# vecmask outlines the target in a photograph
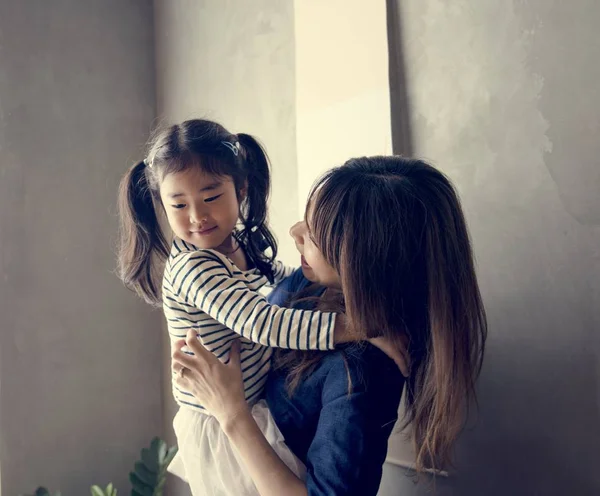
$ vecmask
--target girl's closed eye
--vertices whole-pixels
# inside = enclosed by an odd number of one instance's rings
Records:
[[[185,207],[187,205],[183,204],[176,204],[171,206],[176,209],[181,209]]]
[[[207,203],[212,202],[216,200],[222,196],[222,194],[220,194],[215,196],[207,198],[204,201]]]

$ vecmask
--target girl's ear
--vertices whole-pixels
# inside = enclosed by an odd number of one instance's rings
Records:
[[[248,182],[249,181],[245,180],[242,187],[240,189],[238,194],[240,203],[246,199],[248,191]]]

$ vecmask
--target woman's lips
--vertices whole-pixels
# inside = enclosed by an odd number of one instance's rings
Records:
[[[307,263],[305,258],[301,254],[301,265],[302,267],[310,269],[311,268],[309,264]]]

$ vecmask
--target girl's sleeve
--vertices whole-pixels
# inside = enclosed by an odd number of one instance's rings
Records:
[[[334,348],[334,328],[336,313],[283,308],[271,304],[258,292],[250,290],[244,282],[232,276],[227,266],[212,252],[198,252],[183,252],[174,259],[170,265],[168,282],[170,291],[178,295],[188,304],[206,313],[241,336],[254,342],[272,347],[306,350],[330,350]],[[285,270],[281,269],[279,274],[286,274]]]
[[[272,287],[280,283],[285,279],[294,273],[296,269],[295,267],[287,266],[279,260],[275,260],[272,265],[274,277],[274,281]]]

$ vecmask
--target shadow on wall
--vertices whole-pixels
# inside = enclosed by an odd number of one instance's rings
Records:
[[[567,349],[559,349],[543,354],[533,345],[514,346],[495,341],[492,334],[494,352],[486,357],[485,368],[478,391],[481,407],[478,415],[473,415],[474,427],[466,430],[459,442],[458,451],[459,465],[454,494],[478,494],[505,496],[508,487],[514,496],[558,494],[556,488],[570,488],[570,495],[588,495],[599,494],[590,473],[595,470],[600,434],[600,424],[596,423],[584,439],[581,435],[581,423],[590,421],[577,413],[594,411],[595,395],[582,396],[580,391],[594,392],[596,380],[590,372],[594,359],[593,352],[573,354]],[[524,375],[521,368],[527,362],[528,374]],[[570,370],[569,377],[563,374],[563,370]],[[565,423],[565,418],[570,418],[571,422]]]

